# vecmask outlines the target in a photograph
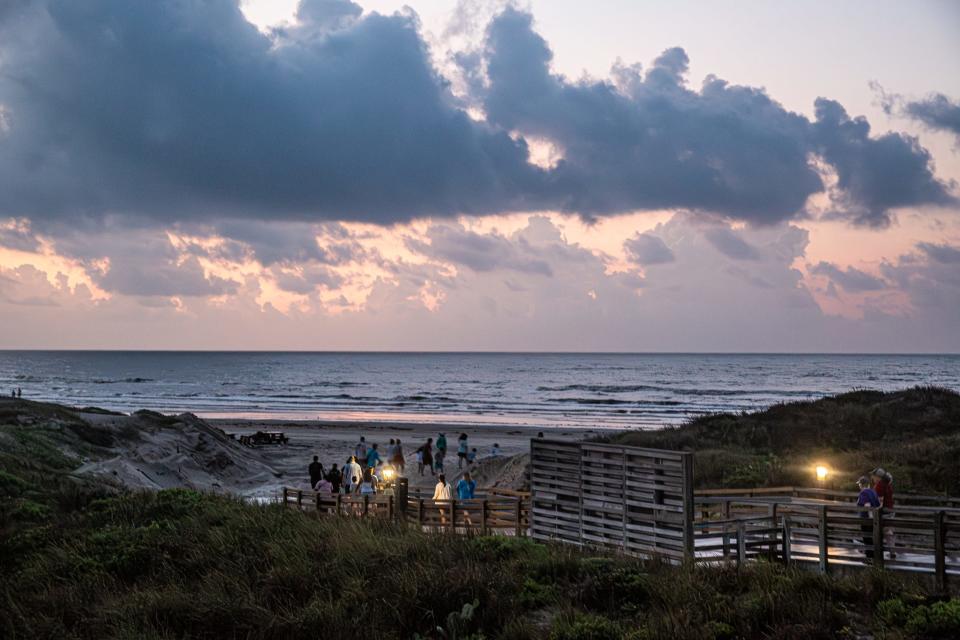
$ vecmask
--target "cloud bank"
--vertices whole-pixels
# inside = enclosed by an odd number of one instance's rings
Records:
[[[818,100],[815,121],[787,110],[761,89],[734,85],[710,75],[698,90],[687,86],[687,55],[680,47],[664,51],[646,71],[635,65],[616,64],[609,79],[570,80],[551,71],[552,52],[528,13],[508,8],[491,20],[482,49],[460,57],[469,92],[459,96],[433,65],[414,13],[363,13],[358,5],[342,0],[303,0],[296,24],[264,34],[247,22],[234,0],[131,2],[124,0],[22,0],[5,6],[0,20],[0,215],[30,218],[37,229],[120,214],[147,225],[251,219],[311,222],[345,220],[390,224],[416,218],[558,210],[590,218],[648,209],[693,209],[764,225],[807,216],[809,196],[830,192],[836,214],[863,225],[886,226],[897,207],[953,203],[952,186],[936,177],[929,154],[913,138],[896,132],[873,137],[866,119],[850,117],[836,101]],[[532,146],[544,141],[560,151],[551,167],[533,161]],[[837,175],[836,186],[826,185],[823,166]]]

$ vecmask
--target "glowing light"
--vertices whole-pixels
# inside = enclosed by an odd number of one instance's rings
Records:
[[[828,475],[829,471],[827,467],[822,465],[817,465],[815,469],[816,476],[819,481],[824,481]]]

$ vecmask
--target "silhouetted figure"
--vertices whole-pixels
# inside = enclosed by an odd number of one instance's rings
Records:
[[[308,470],[310,478],[310,484],[311,488],[315,487],[318,482],[324,477],[324,470],[323,466],[319,461],[318,456],[313,456],[313,462],[308,466]]]
[[[335,462],[325,477],[331,484],[333,488],[332,493],[339,493],[342,481],[342,475]]]
[[[18,398],[21,398],[22,396],[22,389],[19,387],[17,387],[16,394]]]

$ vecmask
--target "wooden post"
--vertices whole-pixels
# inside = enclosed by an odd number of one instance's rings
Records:
[[[396,511],[398,519],[406,521],[408,505],[409,487],[407,478],[398,478],[396,484]]]
[[[303,491],[299,489],[297,491],[297,509],[302,510]]]
[[[770,519],[770,525],[771,533],[768,538],[769,542],[768,555],[772,560],[776,560],[777,550],[777,545],[776,534],[778,510],[778,503],[773,503],[768,506],[768,516]]]
[[[450,504],[450,530],[455,533],[456,530],[456,501],[451,499]]]
[[[516,499],[515,520],[516,518],[515,527],[515,534],[518,538],[521,536],[522,524],[521,525],[522,509],[522,501],[519,497]]]
[[[934,543],[935,565],[935,582],[937,591],[941,593],[946,593],[946,579],[945,534],[944,526],[945,524],[945,512],[941,510],[934,513]]]
[[[365,494],[364,493],[363,498],[362,517],[367,517],[369,509],[369,495]]]
[[[783,561],[785,565],[789,565],[791,562],[792,549],[791,551],[791,524],[789,516],[787,515],[782,516],[782,533],[783,537],[782,544]]]
[[[744,564],[746,559],[746,552],[745,527],[744,523],[741,521],[737,523],[737,562],[738,572]]]
[[[825,574],[829,572],[828,541],[827,506],[822,504],[818,509],[819,513],[819,568],[820,572]]]
[[[882,508],[878,508],[873,511],[873,562],[878,568],[883,568],[885,563],[884,556],[883,521],[883,517]]]
[[[342,516],[342,494],[338,493],[336,499],[336,506],[335,504],[336,514],[338,517]]]
[[[315,509],[318,514],[322,513],[321,512],[321,495],[318,491],[315,495]]]
[[[488,502],[484,499],[481,505],[481,535],[487,535]]]
[[[424,500],[419,497],[418,502],[417,514],[419,527],[422,531],[423,525],[423,521],[424,519],[423,514]]]
[[[395,517],[394,510],[394,496],[388,496],[388,519],[392,521]]]
[[[723,536],[722,534],[723,554],[724,559],[728,559],[730,554],[730,539],[728,525],[726,521],[730,519],[730,499],[724,499],[722,503],[722,518],[725,522],[722,526]]]
[[[681,458],[681,464],[683,472],[683,529],[684,559],[692,562],[695,558],[695,545],[693,521],[694,517],[694,459],[692,453],[684,453]]]

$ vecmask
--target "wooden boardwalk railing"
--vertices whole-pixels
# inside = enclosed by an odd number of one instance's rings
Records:
[[[403,502],[395,496],[379,494],[369,496],[320,493],[308,490],[283,488],[281,502],[286,506],[327,516],[393,519],[415,525],[422,529],[440,531],[447,530],[459,533],[478,533],[483,535],[495,533],[523,536],[528,534],[530,510],[529,494],[521,492],[505,492],[493,490],[483,492],[481,497],[469,500],[436,501],[422,497],[416,491]]]
[[[777,488],[773,490],[732,491],[732,496],[719,491],[700,492],[695,498],[696,559],[707,562],[725,560],[742,562],[761,555],[790,563],[807,563],[826,573],[834,569],[872,565],[889,569],[932,574],[939,589],[945,590],[950,577],[960,575],[960,508],[951,506],[955,500],[945,500],[946,505],[929,506],[935,498],[928,496],[898,501],[905,504],[893,510],[873,510],[855,506],[855,494],[814,489]],[[841,496],[844,501],[823,498]],[[892,551],[896,556],[884,556]]]

